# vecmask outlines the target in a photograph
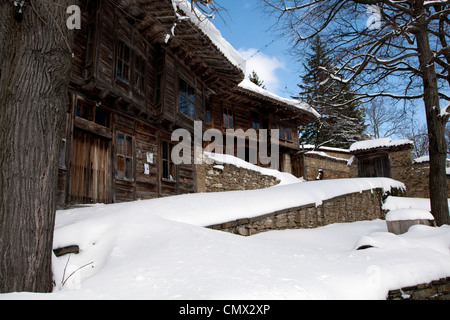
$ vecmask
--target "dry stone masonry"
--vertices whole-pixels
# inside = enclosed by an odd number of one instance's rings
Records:
[[[390,291],[387,298],[389,300],[450,300],[450,277],[442,279],[425,284],[420,284],[418,285]]]
[[[261,189],[271,187],[279,184],[279,180],[272,176],[264,175],[256,171],[245,169],[227,163],[219,165],[215,164],[207,164],[197,165],[197,192],[220,192],[227,191],[250,190]]]
[[[249,236],[268,231],[277,230],[311,228],[315,228],[335,223],[353,222],[358,221],[380,219],[384,219],[384,213],[382,209],[381,210],[384,193],[379,189],[347,194],[324,201],[321,205],[311,204],[303,206],[270,213],[259,217],[243,219],[211,226],[209,228],[237,234],[243,236]]]

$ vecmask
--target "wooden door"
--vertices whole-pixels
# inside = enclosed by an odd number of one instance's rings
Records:
[[[291,156],[292,170],[292,174],[298,178],[304,177],[304,163],[303,154],[296,154],[298,155]]]
[[[389,156],[388,154],[379,154],[377,155],[373,155],[365,157],[358,158],[358,171],[359,177],[386,177],[391,178],[391,172]]]
[[[72,204],[89,203],[111,203],[110,191],[111,187],[110,155],[110,140],[82,130],[75,129],[74,134],[73,141],[72,164],[71,169],[70,198]]]

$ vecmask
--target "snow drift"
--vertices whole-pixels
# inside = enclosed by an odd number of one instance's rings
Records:
[[[386,222],[381,220],[331,225],[313,230],[294,230],[267,232],[249,238],[203,228],[202,226],[248,214],[257,214],[283,206],[297,205],[303,201],[320,201],[339,192],[359,190],[368,186],[389,188],[398,183],[388,179],[358,179],[313,183],[299,183],[255,191],[186,195],[168,198],[111,205],[97,205],[57,212],[54,248],[72,245],[80,246],[80,253],[53,258],[55,290],[50,294],[17,293],[0,295],[0,299],[385,299],[389,290],[431,281],[450,276],[450,226],[435,228],[421,226],[412,227],[408,233],[398,236],[386,232]],[[360,245],[373,245],[370,249],[356,251]]]

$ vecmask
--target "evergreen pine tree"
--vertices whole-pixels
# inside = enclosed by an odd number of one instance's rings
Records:
[[[249,80],[258,86],[264,89],[266,89],[265,84],[264,86],[264,81],[260,79],[256,72],[255,71],[251,71],[253,72],[249,75]]]
[[[312,105],[323,117],[314,123],[304,126],[299,129],[300,141],[303,144],[312,144],[316,146],[325,145],[334,147],[347,148],[354,142],[360,140],[365,129],[364,118],[363,112],[359,107],[359,102],[350,102],[354,97],[348,84],[345,84],[332,80],[324,69],[331,70],[333,63],[326,45],[321,40],[318,35],[313,41],[310,48],[311,52],[306,55],[306,63],[303,64],[306,73],[301,77],[303,84],[298,85],[301,91],[298,98]]]

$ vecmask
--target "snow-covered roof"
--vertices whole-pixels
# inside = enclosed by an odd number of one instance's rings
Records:
[[[281,97],[262,88],[245,78],[238,86],[238,87],[254,93],[262,97],[277,101],[289,106],[293,107],[297,109],[305,111],[311,114],[316,118],[320,118],[321,116],[315,109],[308,104],[304,102],[298,100],[285,98]]]
[[[218,49],[232,64],[240,69],[245,73],[245,68],[246,62],[234,47],[227,41],[223,37],[221,33],[207,17],[200,11],[196,8],[192,6],[190,2],[186,0],[172,0],[172,4],[176,12],[178,7],[186,16],[178,16],[179,19],[184,19],[189,18],[190,21],[200,28],[203,33],[209,38]]]
[[[340,153],[344,153],[346,154],[350,153],[349,149],[338,148],[334,147],[321,146],[318,148],[315,147],[317,146],[310,144],[305,144],[300,146],[306,150],[312,150],[327,151]]]
[[[393,210],[388,212],[386,216],[386,221],[393,221],[414,220],[420,219],[427,220],[434,220],[434,218],[430,211],[421,209],[396,209],[398,210]]]
[[[424,163],[429,162],[429,156],[427,155],[428,156],[424,156],[414,159],[413,162],[416,163]]]
[[[350,152],[367,150],[379,148],[390,148],[400,146],[409,145],[413,146],[413,142],[409,140],[393,140],[389,138],[381,138],[379,139],[362,141],[352,144],[350,148]]]
[[[348,161],[348,159],[331,156],[324,152],[320,151],[310,151],[306,152],[306,155],[317,156],[328,159],[334,161],[340,162],[344,162],[347,163]]]

